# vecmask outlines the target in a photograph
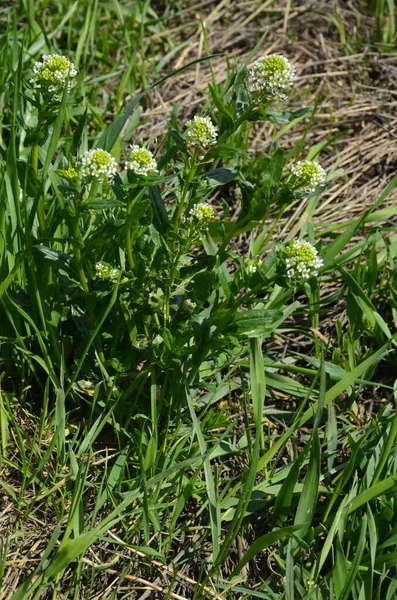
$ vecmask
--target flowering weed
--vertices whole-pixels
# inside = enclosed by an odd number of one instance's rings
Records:
[[[97,31],[88,18],[81,40],[68,59],[60,54],[39,55],[43,42],[28,48],[4,39],[7,60],[2,99],[6,108],[1,151],[0,299],[1,321],[0,465],[9,481],[0,482],[22,529],[33,515],[35,524],[49,512],[51,526],[38,556],[32,551],[32,571],[12,589],[12,600],[34,598],[124,597],[124,586],[145,585],[160,597],[218,598],[350,598],[393,597],[396,553],[394,510],[396,418],[389,401],[368,421],[361,421],[357,401],[375,388],[374,377],[382,361],[394,364],[396,309],[395,242],[372,230],[367,238],[356,239],[397,182],[394,177],[371,210],[348,223],[341,234],[309,219],[330,178],[312,151],[304,160],[304,138],[285,152],[279,134],[259,157],[249,145],[259,123],[281,129],[310,114],[310,107],[291,112],[279,105],[293,89],[297,68],[283,55],[271,54],[249,59],[220,84],[213,78],[203,109],[188,121],[174,108],[164,135],[143,140],[136,129],[149,89],[132,98],[116,118],[96,103],[95,83],[84,72],[95,65],[84,44]],[[115,103],[120,109],[131,78],[146,83],[147,72],[132,60]],[[147,4],[132,7],[141,31],[148,10],[152,29],[159,22]],[[19,559],[14,534],[6,534],[13,554],[0,563],[0,576]],[[344,304],[343,318],[323,324],[330,304]],[[279,225],[296,207],[303,216],[296,227]],[[387,399],[396,394],[387,374],[378,384]],[[131,18],[125,6],[115,3],[120,24]],[[166,584],[157,585],[159,568]],[[175,582],[186,587],[182,597]]]

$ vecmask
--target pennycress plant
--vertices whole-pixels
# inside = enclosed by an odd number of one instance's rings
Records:
[[[242,167],[249,161],[249,150],[235,142],[243,129],[247,132],[256,120],[285,124],[298,114],[271,108],[274,103],[286,99],[285,93],[293,84],[295,69],[284,56],[272,55],[259,58],[249,71],[243,66],[224,89],[211,84],[209,109],[193,116],[180,126],[173,120],[164,139],[155,147],[150,140],[131,140],[119,162],[112,153],[112,147],[93,142],[88,150],[82,143],[85,123],[80,124],[68,151],[61,143],[50,179],[38,188],[34,204],[40,224],[39,236],[34,241],[36,263],[51,268],[40,309],[51,326],[51,334],[45,332],[49,360],[54,370],[62,368],[72,391],[78,377],[105,383],[110,396],[118,390],[138,389],[128,400],[141,415],[147,412],[149,390],[155,379],[161,397],[157,409],[151,403],[152,418],[168,420],[184,406],[184,386],[205,387],[223,371],[225,355],[242,356],[247,350],[246,338],[270,335],[290,313],[288,302],[299,288],[310,294],[323,263],[312,241],[286,239],[281,245],[274,240],[275,227],[285,208],[298,199],[320,191],[327,175],[316,161],[300,161],[286,166],[282,147],[269,151],[259,184],[248,180]],[[37,107],[39,136],[33,137],[32,162],[40,180],[44,173],[37,143],[45,144],[59,106],[72,103],[77,71],[67,58],[50,54],[34,65],[31,83],[32,103]],[[227,215],[228,184],[241,193],[240,213],[232,220]],[[234,237],[251,230],[249,256],[239,256],[233,248]],[[268,220],[273,206],[279,207],[273,222]],[[37,300],[32,297],[32,312]]]

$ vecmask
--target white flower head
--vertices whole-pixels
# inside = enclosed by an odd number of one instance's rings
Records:
[[[76,85],[77,70],[73,63],[65,57],[60,55],[43,55],[41,61],[37,61],[33,66],[33,70],[35,77],[30,80],[35,89],[37,89],[45,96],[51,97],[52,101],[61,101],[66,85],[69,93]]]
[[[291,64],[287,58],[281,55],[272,54],[270,55],[261,57],[255,61],[250,72],[250,76],[255,90],[270,96],[275,97],[282,101],[288,100],[284,91],[290,87],[295,77],[296,71],[295,67]]]
[[[261,259],[257,259],[253,260],[254,259],[249,259],[247,262],[247,264],[246,269],[249,274],[254,274],[261,265],[262,264],[262,260]]]
[[[98,262],[95,266],[96,274],[96,278],[98,279],[114,281],[118,279],[120,274],[119,269],[110,267],[110,266],[102,262]]]
[[[186,122],[187,131],[186,136],[189,143],[194,146],[206,147],[215,145],[217,140],[218,130],[209,117],[203,117],[195,116],[193,119]]]
[[[106,181],[112,184],[113,178],[117,171],[117,163],[113,156],[108,152],[99,148],[95,148],[84,153],[79,161],[80,171],[82,175],[86,180],[95,179],[99,182],[102,183]]]
[[[323,264],[323,260],[319,256],[317,249],[307,241],[299,240],[292,240],[289,245],[285,246],[282,252],[288,278],[293,279],[309,279],[318,275],[319,270]]]
[[[326,182],[326,172],[319,164],[313,161],[305,160],[307,161],[299,161],[291,166],[291,172],[293,176],[292,183],[293,189],[297,190],[301,190],[307,193],[313,193]]]
[[[153,171],[154,173],[158,172],[157,163],[153,156],[152,152],[141,146],[135,144],[130,147],[130,152],[127,160],[124,167],[138,175],[146,176]]]
[[[207,203],[202,202],[197,204],[196,204],[189,210],[189,214],[193,217],[198,220],[200,224],[204,224],[210,221],[214,220],[215,216],[214,208]]]

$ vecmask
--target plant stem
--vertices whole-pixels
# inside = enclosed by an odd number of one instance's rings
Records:
[[[131,270],[135,269],[134,268],[135,262],[133,256],[132,250],[132,246],[134,235],[132,235],[131,227],[133,220],[133,208],[136,203],[142,198],[147,188],[143,188],[137,193],[136,197],[132,199],[129,194],[127,198],[127,209],[126,226],[125,237],[126,251],[128,263]]]
[[[37,218],[38,216],[40,234],[42,238],[46,237],[46,226],[41,194],[38,199],[37,210]],[[31,155],[31,164],[36,174],[38,171],[38,163],[39,147],[36,142],[32,148]]]
[[[309,307],[312,327],[314,330],[318,330],[319,324],[319,309],[320,297],[318,280],[316,278],[310,286]],[[321,354],[321,347],[315,331],[313,331],[314,339],[315,353],[317,358],[320,358]]]
[[[279,221],[282,217],[285,210],[285,206],[283,205],[282,205],[279,210],[279,211],[266,236],[260,247],[259,254],[260,254],[265,247],[268,242],[273,234],[277,225]]]
[[[132,253],[132,238],[131,233],[132,211],[132,202],[128,202],[127,207],[126,231],[126,236],[125,240],[127,257],[129,266],[131,270],[134,270],[134,261]]]
[[[197,159],[198,149],[196,149],[194,154],[192,157],[192,162],[191,167],[186,176],[183,186],[179,202],[174,212],[173,221],[174,219],[174,232],[177,233],[179,229],[183,210],[189,189],[190,184],[196,172],[198,164]],[[178,264],[181,253],[181,249],[176,253],[175,238],[171,244],[171,249],[172,257],[170,257],[171,265],[168,283],[165,293],[164,304],[164,321],[166,325],[169,321],[170,317],[170,309],[169,304],[171,295],[171,291],[176,271],[175,266]]]
[[[81,248],[82,242],[82,238],[79,225],[79,221],[81,208],[81,202],[79,199],[76,203],[76,211],[73,232],[73,246],[78,275],[78,276],[86,297],[87,307],[88,312],[93,325],[95,328],[96,319],[90,303],[89,293],[89,289],[83,266]],[[100,362],[104,365],[105,359],[101,341],[98,336],[95,340],[95,344]]]
[[[174,217],[174,231],[177,232],[179,228],[183,210],[191,181],[194,177],[197,168],[196,153],[192,158],[192,165],[190,170],[187,175],[183,185],[181,194],[178,205],[175,210]]]
[[[73,234],[73,245],[75,258],[79,279],[85,293],[85,294],[89,294],[89,290],[83,267],[82,263],[81,244],[81,235],[79,226],[80,206],[76,206],[76,213]]]

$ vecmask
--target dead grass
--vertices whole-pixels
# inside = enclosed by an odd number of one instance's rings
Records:
[[[244,58],[257,42],[260,35],[268,29],[268,35],[259,54],[277,52],[287,55],[298,69],[297,85],[287,107],[313,106],[320,97],[317,113],[307,140],[307,148],[340,134],[340,137],[321,154],[321,162],[326,169],[337,168],[343,170],[323,196],[315,214],[316,221],[328,224],[342,222],[361,213],[375,201],[395,171],[397,152],[397,57],[394,53],[380,52],[370,45],[375,19],[359,12],[359,2],[348,3],[320,2],[297,2],[249,1],[237,3],[224,0],[217,5],[207,2],[196,4],[184,11],[185,25],[176,24],[164,33],[175,37],[176,42],[186,39],[190,42],[167,68],[177,69],[189,61],[206,55],[203,28],[205,28],[208,47],[211,53],[224,52],[237,60]],[[143,115],[144,125],[138,130],[142,136],[154,138],[164,132],[164,118],[179,101],[181,105],[180,115],[188,117],[196,111],[201,102],[200,91],[205,91],[211,79],[210,70],[204,62],[169,82],[153,93],[150,107]],[[268,123],[256,127],[250,151],[260,153],[268,148],[274,129],[273,125]],[[303,203],[290,218],[281,223],[279,235],[294,234],[308,217]],[[283,145],[290,146],[300,139],[305,127],[305,121],[291,130],[283,140]],[[224,81],[226,74],[224,56],[212,59],[212,66],[218,82]],[[342,43],[336,27],[330,19],[338,14],[348,42]],[[388,199],[388,205],[396,202],[397,194],[395,190]]]

